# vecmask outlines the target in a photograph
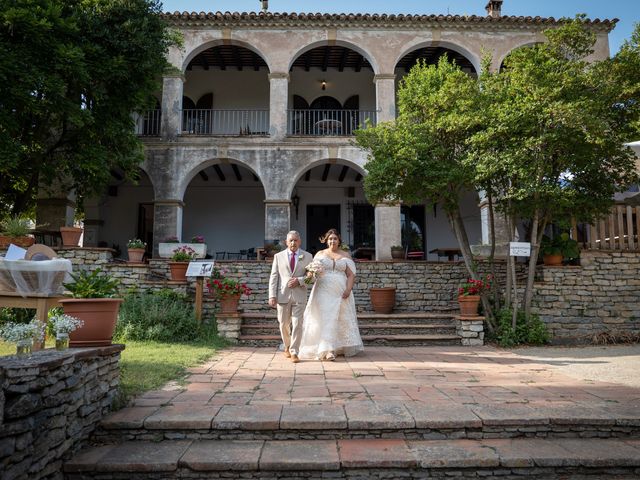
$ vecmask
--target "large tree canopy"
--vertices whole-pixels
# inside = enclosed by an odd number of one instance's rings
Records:
[[[166,64],[165,56],[168,46],[173,42],[171,34],[161,19],[159,2],[151,0],[0,0],[0,214],[25,212],[32,208],[37,189],[57,183],[74,190],[81,197],[98,191],[106,185],[114,168],[132,177],[143,158],[142,146],[134,135],[132,112],[150,106]]]

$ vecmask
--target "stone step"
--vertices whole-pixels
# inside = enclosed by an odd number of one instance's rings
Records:
[[[359,330],[362,336],[377,335],[394,335],[400,332],[407,334],[419,334],[423,333],[456,335],[456,330],[455,325],[451,324],[415,324],[411,325],[389,324],[377,323],[379,324],[369,324],[359,323]],[[249,335],[279,335],[278,325],[271,323],[256,323],[254,324],[243,324],[241,328],[242,334]]]
[[[386,333],[365,335],[361,335],[362,340],[364,345],[412,346],[461,345],[461,338],[452,332],[451,334],[390,334]],[[241,334],[237,340],[241,345],[254,346],[277,346],[281,344],[281,338],[279,334]]]
[[[420,325],[431,324],[439,324],[454,323],[454,318],[457,312],[416,312],[412,313],[380,314],[369,312],[359,312],[357,316],[359,324],[378,324],[411,325],[416,324]],[[275,313],[267,312],[247,312],[242,314],[242,321],[243,325],[263,324],[273,324],[277,325],[277,318]]]
[[[550,406],[544,403],[530,405],[513,403],[468,405],[448,403],[348,400],[342,404],[329,402],[341,392],[357,393],[347,380],[331,384],[323,390],[314,387],[305,398],[298,396],[296,403],[283,405],[270,403],[239,404],[224,404],[236,400],[232,395],[198,405],[191,402],[129,407],[114,413],[104,419],[94,434],[93,441],[100,443],[113,443],[127,440],[156,441],[182,439],[217,439],[284,440],[366,438],[442,439],[541,438],[608,438],[640,438],[640,411],[630,406],[586,407],[577,410],[573,405]],[[300,362],[295,368],[301,372],[314,367],[316,362]],[[288,392],[280,392],[283,397],[288,396]],[[368,374],[355,371],[354,375]]]
[[[173,478],[374,478],[422,478],[429,477],[468,479],[487,478],[568,479],[603,478],[630,479],[640,477],[640,441],[613,439],[555,439],[416,440],[392,439],[292,440],[172,440],[158,442],[131,442],[93,447],[82,451],[64,465],[65,479],[70,480],[101,478],[115,480]]]

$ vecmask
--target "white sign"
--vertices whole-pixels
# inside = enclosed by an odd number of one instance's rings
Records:
[[[530,242],[509,242],[510,250],[510,256],[516,256],[529,257],[531,253],[531,246]]]
[[[206,277],[210,276],[213,270],[214,265],[214,261],[207,262],[199,261],[193,262],[193,261],[189,263],[187,271],[185,276],[192,277]]]

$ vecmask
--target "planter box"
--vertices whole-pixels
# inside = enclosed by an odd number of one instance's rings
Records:
[[[186,243],[182,242],[180,243],[159,243],[158,247],[159,251],[159,256],[162,258],[169,258],[173,255],[173,251],[178,248],[182,246],[187,246],[191,248],[196,252],[197,256],[196,258],[205,258],[207,251],[206,244],[196,243]]]

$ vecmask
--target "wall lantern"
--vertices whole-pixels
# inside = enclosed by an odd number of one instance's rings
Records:
[[[321,90],[326,90],[326,82],[325,80],[321,80]]]

